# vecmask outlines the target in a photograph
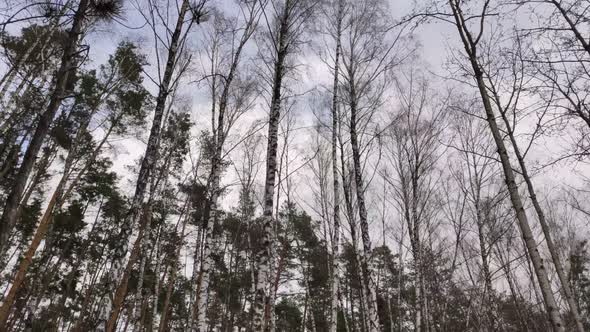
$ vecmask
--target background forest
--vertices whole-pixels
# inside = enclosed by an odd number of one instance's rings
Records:
[[[347,331],[590,331],[590,76],[590,3],[586,0],[177,0],[3,0],[0,11],[0,331]]]

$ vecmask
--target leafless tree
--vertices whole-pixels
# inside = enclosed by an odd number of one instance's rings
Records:
[[[438,209],[436,205],[436,190],[438,178],[436,169],[436,165],[441,152],[441,148],[438,141],[443,129],[442,114],[446,107],[444,102],[438,105],[433,102],[431,91],[426,82],[419,74],[412,70],[404,75],[404,80],[399,79],[396,85],[401,104],[400,114],[396,115],[391,127],[388,132],[388,141],[386,147],[388,159],[397,178],[386,178],[395,194],[395,201],[408,230],[416,274],[415,287],[416,292],[415,327],[418,331],[428,331],[432,329],[432,323],[429,311],[429,296],[426,291],[425,278],[427,263],[423,260],[424,248],[428,242],[430,220],[434,219]]]
[[[303,1],[287,0],[283,1],[271,1],[268,7],[263,14],[265,23],[268,28],[268,34],[266,38],[266,45],[269,46],[270,53],[264,62],[270,70],[270,111],[268,125],[268,132],[265,186],[263,201],[263,214],[264,218],[262,246],[256,257],[256,281],[253,329],[265,332],[269,327],[270,313],[265,311],[275,309],[268,306],[270,295],[268,291],[270,283],[270,260],[273,250],[273,213],[277,164],[278,128],[281,112],[284,107],[284,85],[286,76],[292,68],[291,61],[292,56],[297,53],[302,41],[303,28],[311,16],[314,6],[313,2]]]
[[[393,30],[388,24],[387,10],[384,1],[375,0],[362,2],[347,3],[347,11],[350,15],[345,18],[346,24],[342,31],[342,95],[343,105],[342,114],[347,114],[349,121],[348,127],[352,154],[352,165],[354,173],[354,185],[358,206],[358,210],[363,248],[363,253],[360,257],[368,308],[369,326],[369,331],[377,331],[379,327],[374,279],[371,275],[368,260],[371,254],[372,248],[369,232],[369,226],[365,198],[366,180],[363,174],[363,165],[361,161],[363,132],[361,130],[372,118],[383,101],[383,94],[388,81],[388,76],[393,68],[406,56],[412,52],[405,49],[401,52],[398,48],[402,43],[402,31]]]
[[[485,112],[485,117],[494,140],[502,166],[509,194],[528,253],[533,265],[545,303],[545,307],[553,327],[557,331],[563,331],[564,327],[548,276],[547,269],[542,259],[530,225],[518,187],[507,147],[496,117],[497,110],[494,109],[493,100],[490,93],[489,81],[485,74],[485,67],[482,63],[482,54],[480,48],[483,44],[483,38],[486,32],[486,23],[491,14],[491,1],[485,1],[476,9],[468,10],[464,4],[455,0],[451,0],[447,3],[451,11],[452,23],[456,28],[464,49],[465,56],[470,68],[469,72],[476,84]],[[470,24],[475,20],[477,24]]]

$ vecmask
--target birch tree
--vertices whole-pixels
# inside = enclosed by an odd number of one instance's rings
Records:
[[[141,163],[134,193],[127,219],[120,232],[123,243],[120,249],[113,258],[110,280],[117,284],[112,303],[108,300],[104,307],[105,321],[105,331],[114,331],[121,308],[127,294],[128,280],[133,265],[138,256],[144,225],[140,224],[139,234],[133,246],[129,259],[125,262],[125,258],[127,254],[127,240],[130,236],[143,203],[146,189],[158,155],[160,134],[166,105],[169,94],[180,78],[179,74],[186,70],[186,61],[183,65],[180,59],[184,49],[187,34],[193,24],[199,24],[203,18],[205,1],[191,5],[187,0],[183,0],[178,9],[178,14],[174,30],[167,30],[165,34],[170,34],[170,44],[166,45],[168,52],[163,74],[159,75],[158,90],[152,125],[149,136],[145,154]],[[158,30],[155,12],[160,11],[155,4],[150,3],[148,9],[155,15],[145,17],[156,35]],[[156,49],[160,43],[160,39],[155,37]],[[187,14],[190,18],[187,26],[185,21]]]
[[[333,183],[333,220],[331,256],[332,260],[331,301],[330,332],[336,332],[338,321],[338,315],[339,269],[339,256],[340,236],[341,232],[340,225],[340,190],[338,166],[338,145],[339,107],[339,99],[338,92],[340,84],[339,80],[341,60],[341,51],[342,47],[341,43],[344,15],[344,0],[338,0],[336,4],[330,3],[330,7],[336,7],[335,25],[334,23],[335,30],[329,33],[333,36],[335,43],[333,73],[332,96],[331,111],[332,123],[331,132],[332,173]],[[332,10],[328,10],[327,13],[332,13]],[[330,16],[325,18],[330,21]]]
[[[352,156],[352,168],[354,172],[354,187],[358,205],[358,211],[363,249],[363,254],[359,256],[364,282],[364,286],[367,297],[369,324],[369,331],[377,331],[380,327],[377,314],[377,303],[374,280],[371,274],[368,260],[371,255],[372,247],[369,232],[369,224],[365,199],[365,183],[361,160],[362,132],[358,132],[371,118],[379,107],[385,86],[387,76],[393,68],[407,53],[397,51],[401,37],[401,32],[393,36],[389,34],[390,30],[387,24],[386,7],[384,3],[380,1],[358,2],[350,5],[348,11],[351,15],[345,19],[347,23],[342,36],[342,59],[343,103],[346,105],[342,112],[350,116],[348,126]]]
[[[524,70],[523,62],[519,59],[523,58],[521,46],[517,44],[514,48],[515,52],[513,56],[507,55],[505,61],[512,64],[512,76],[514,77],[513,88],[510,92],[511,98],[501,98],[501,88],[492,82],[488,84],[492,100],[498,110],[508,137],[510,144],[518,163],[520,169],[520,173],[524,181],[538,221],[541,227],[554,266],[557,273],[561,289],[569,308],[578,331],[584,330],[577,306],[573,298],[567,278],[547,221],[542,207],[537,196],[533,183],[532,176],[527,167],[525,159],[528,149],[523,150],[520,146],[515,128],[518,124],[517,118],[524,112],[521,108],[521,100],[525,98],[524,92],[526,86],[523,84],[524,76]],[[531,136],[531,140],[528,145],[532,145],[542,126],[537,125]],[[544,116],[542,111],[539,115],[540,123]]]
[[[453,119],[453,130],[456,134],[456,141],[452,145],[459,155],[459,165],[452,167],[452,176],[457,183],[458,189],[464,198],[466,223],[474,225],[476,229],[479,255],[481,261],[477,281],[478,287],[482,288],[481,295],[483,323],[482,330],[487,329],[495,330],[499,328],[498,315],[492,276],[493,268],[493,249],[501,238],[503,233],[502,226],[495,214],[505,197],[504,187],[495,181],[499,172],[494,156],[493,143],[486,133],[485,123],[467,110],[459,110]],[[466,242],[468,234],[463,234]],[[462,241],[460,234],[457,241]],[[462,249],[464,244],[458,244]]]
[[[453,23],[457,30],[471,68],[471,74],[477,85],[491,134],[497,147],[510,197],[524,241],[526,245],[528,254],[532,262],[539,284],[547,313],[554,330],[563,331],[564,327],[548,276],[547,269],[540,255],[539,249],[533,235],[518,187],[507,147],[498,125],[492,99],[489,92],[489,87],[485,77],[485,71],[481,63],[479,47],[485,32],[485,22],[489,15],[490,5],[489,1],[484,2],[478,14],[480,27],[475,29],[467,22],[464,8],[461,3],[451,0],[448,4],[452,13]]]
[[[278,127],[284,100],[285,80],[292,67],[290,63],[292,56],[297,53],[301,45],[303,29],[311,15],[314,6],[313,2],[303,1],[286,0],[282,2],[271,2],[272,14],[264,13],[265,22],[269,29],[266,39],[271,52],[265,62],[270,69],[270,100],[269,105],[270,111],[268,125],[265,186],[263,200],[263,230],[262,247],[256,255],[256,260],[255,264],[256,272],[255,300],[253,305],[254,315],[253,329],[264,331],[269,327],[270,312],[266,312],[270,298],[268,291],[270,270],[270,257],[273,251],[273,213],[277,164]]]
[[[214,226],[217,222],[218,201],[221,193],[220,183],[224,160],[224,145],[233,126],[244,113],[251,109],[256,84],[245,74],[240,74],[239,65],[242,60],[244,49],[255,31],[261,12],[266,4],[262,1],[243,2],[242,14],[244,23],[240,26],[231,22],[231,18],[225,18],[219,15],[213,19],[214,30],[211,35],[209,53],[211,72],[208,82],[211,90],[212,100],[212,127],[213,153],[211,157],[211,168],[208,182],[209,198],[205,210],[210,212],[204,224],[205,233],[201,266],[196,289],[197,298],[194,307],[195,330],[204,332],[207,328],[207,305],[209,289],[210,269],[212,264],[211,251],[211,244]]]
[[[397,88],[401,102],[401,111],[395,120],[389,132],[391,141],[386,149],[390,155],[390,160],[398,180],[386,179],[392,185],[395,195],[395,200],[407,226],[414,262],[414,269],[416,274],[415,287],[416,301],[415,306],[415,329],[428,331],[432,329],[432,325],[430,309],[431,296],[427,294],[426,277],[427,273],[426,252],[429,222],[436,217],[436,207],[437,162],[440,155],[440,148],[437,143],[442,131],[442,115],[446,106],[444,102],[439,105],[432,101],[433,97],[427,84],[420,76],[411,69],[409,74],[405,74],[404,81],[400,79]]]

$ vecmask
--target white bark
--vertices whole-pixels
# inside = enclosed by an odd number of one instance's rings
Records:
[[[330,332],[336,332],[338,320],[338,299],[339,277],[339,256],[340,234],[340,192],[339,184],[337,143],[339,118],[338,115],[338,99],[339,71],[341,47],[341,35],[344,5],[343,0],[338,0],[338,6],[336,22],[336,45],[334,71],[332,107],[332,135],[331,139],[333,190],[333,227],[332,250],[332,266],[331,299]]]
[[[500,110],[501,116],[508,133],[509,138],[520,167],[522,177],[525,181],[530,197],[544,236],[561,285],[561,289],[570,310],[570,313],[576,325],[578,332],[584,332],[584,329],[577,305],[572,292],[569,281],[562,264],[559,256],[559,252],[553,240],[550,228],[546,220],[544,212],[537,198],[535,189],[531,178],[528,172],[525,161],[515,137],[511,123],[506,114],[506,110]],[[492,89],[493,95],[497,105],[501,108],[500,98],[495,89]]]
[[[515,210],[517,221],[531,261],[532,261],[534,271],[537,277],[549,319],[555,331],[564,331],[564,326],[561,319],[559,309],[555,300],[546,268],[539,252],[538,247],[533,235],[516,182],[514,173],[504,140],[496,120],[496,116],[491,103],[484,77],[482,69],[479,62],[477,51],[477,43],[479,39],[473,39],[470,32],[465,24],[465,19],[457,1],[455,0],[449,0],[449,4],[452,10],[456,26],[472,68],[484,108],[488,124],[496,145],[504,173],[506,183],[514,211]],[[482,21],[486,14],[485,9],[482,15]]]
[[[207,305],[209,294],[210,270],[213,263],[211,245],[214,227],[217,222],[217,215],[223,157],[224,144],[232,124],[231,120],[227,121],[230,95],[233,88],[232,84],[236,76],[243,49],[254,31],[259,15],[259,3],[255,0],[248,9],[249,15],[242,35],[236,49],[231,55],[231,63],[228,71],[224,76],[224,85],[219,100],[219,106],[217,112],[217,117],[216,121],[214,107],[212,113],[212,130],[215,142],[214,153],[211,162],[211,169],[209,177],[208,190],[209,195],[208,206],[205,210],[209,210],[209,217],[205,224],[202,262],[197,285],[193,316],[194,323],[193,330],[202,331],[207,331]],[[212,96],[214,106],[217,97],[215,83],[212,83]],[[216,61],[213,57],[212,62]]]
[[[139,216],[139,210],[143,202],[149,179],[153,172],[158,156],[161,131],[165,108],[168,97],[173,76],[178,60],[178,53],[182,40],[182,32],[186,14],[189,9],[189,0],[183,0],[168,49],[168,56],[160,85],[154,113],[154,117],[144,157],[141,164],[133,198],[129,212],[120,232],[122,242],[116,253],[111,266],[110,282],[118,284],[112,302],[109,295],[103,307],[103,312],[109,312],[108,316],[103,316],[105,322],[104,329],[108,332],[115,331],[117,320],[127,293],[127,286],[130,269],[138,255],[132,253],[125,264],[128,248],[128,242],[134,226],[138,224]],[[140,224],[140,231],[133,250],[139,251],[141,239],[144,233]]]
[[[254,307],[253,328],[257,331],[266,331],[268,318],[266,312],[267,304],[270,298],[268,292],[269,288],[270,258],[274,244],[273,239],[273,219],[274,191],[277,168],[278,128],[280,116],[282,91],[285,72],[285,62],[289,51],[287,40],[289,36],[292,17],[290,17],[294,5],[294,0],[287,0],[279,18],[279,29],[277,37],[276,57],[274,61],[272,89],[268,127],[265,186],[263,200],[263,224],[262,247],[256,256],[256,285]]]
[[[362,272],[365,279],[364,284],[367,296],[367,313],[369,320],[369,331],[379,331],[380,327],[377,309],[376,287],[368,261],[372,252],[372,247],[370,238],[364,192],[365,188],[363,178],[360,150],[357,133],[357,110],[355,87],[352,83],[350,93],[351,102],[350,109],[351,113],[350,118],[350,136],[353,158],[353,167],[355,179],[357,200],[359,215],[363,248],[363,254],[359,256]],[[350,80],[354,82],[354,77]]]

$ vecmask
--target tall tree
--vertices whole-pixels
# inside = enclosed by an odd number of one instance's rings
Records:
[[[81,0],[74,10],[71,27],[68,32],[68,36],[65,42],[59,68],[54,77],[54,82],[47,107],[40,116],[33,135],[28,143],[27,148],[17,174],[11,191],[8,196],[0,221],[0,252],[5,252],[7,244],[7,238],[16,223],[17,213],[25,186],[43,142],[49,131],[56,114],[68,92],[68,83],[74,80],[79,63],[78,51],[78,44],[85,29],[98,19],[109,19],[119,14],[120,5],[118,0],[109,0],[105,2],[97,2],[89,0]]]
[[[304,26],[311,15],[314,2],[304,1],[285,0],[271,3],[273,11],[272,21],[268,21],[269,17],[265,14],[266,23],[269,28],[267,39],[270,50],[270,58],[267,65],[271,68],[270,101],[270,111],[268,125],[265,186],[263,200],[263,232],[262,245],[256,256],[256,273],[255,300],[253,305],[254,315],[253,329],[260,331],[266,331],[270,317],[270,313],[265,311],[271,295],[268,291],[270,283],[269,277],[271,268],[270,259],[274,247],[273,214],[277,165],[278,131],[280,117],[284,99],[283,93],[285,89],[284,82],[290,68],[288,61],[290,57],[297,52],[300,45]]]
[[[158,84],[158,93],[154,110],[154,116],[149,136],[145,154],[142,159],[130,208],[125,222],[120,232],[123,243],[113,258],[110,280],[117,285],[111,304],[109,299],[104,307],[105,319],[105,331],[115,331],[118,317],[127,293],[129,276],[133,265],[139,254],[139,245],[141,241],[145,224],[141,223],[138,237],[135,242],[130,256],[125,265],[124,260],[128,250],[127,242],[138,219],[144,200],[145,192],[152,174],[158,157],[161,128],[168,97],[178,81],[187,64],[180,65],[180,56],[183,52],[188,32],[193,24],[199,24],[204,14],[205,0],[192,5],[187,0],[183,0],[180,6],[174,30],[170,30],[166,25],[166,34],[170,34],[167,57],[161,80]],[[154,16],[152,18],[151,25],[155,32],[157,28]],[[185,21],[188,12],[191,17],[187,25]],[[157,11],[153,4],[147,10]],[[156,37],[156,45],[159,44],[160,39]],[[179,72],[174,79],[175,72]]]
[[[375,290],[375,281],[370,269],[368,261],[371,255],[372,246],[369,233],[369,224],[365,196],[366,185],[363,174],[363,163],[361,162],[363,129],[371,120],[382,100],[383,92],[392,68],[396,65],[405,52],[397,52],[399,38],[401,33],[396,36],[389,34],[392,29],[388,26],[387,7],[383,1],[376,0],[361,2],[355,2],[350,4],[347,28],[343,31],[342,52],[343,74],[343,99],[346,106],[345,112],[349,115],[349,131],[352,154],[352,169],[354,173],[354,187],[358,205],[358,211],[363,249],[360,259],[368,308],[369,330],[376,331],[380,329],[377,312],[377,300]]]
[[[391,154],[390,158],[398,180],[385,178],[393,187],[396,202],[406,224],[410,241],[410,248],[414,259],[415,287],[415,319],[414,324],[417,331],[428,331],[432,329],[431,294],[428,294],[427,277],[428,271],[428,238],[431,225],[436,218],[437,204],[436,200],[437,174],[436,169],[441,149],[437,143],[442,133],[443,119],[442,114],[446,107],[445,100],[439,102],[421,74],[412,69],[407,73],[403,73],[403,78],[398,79],[396,85],[401,104],[400,114],[395,118],[389,132],[391,143],[387,142],[386,150]]]
[[[526,88],[523,82],[524,78],[524,66],[521,46],[517,43],[514,47],[515,50],[514,55],[507,55],[505,61],[512,65],[512,77],[516,80],[512,84],[514,88],[511,94],[515,98],[511,98],[506,101],[501,97],[500,87],[489,79],[488,87],[491,95],[491,98],[499,113],[503,123],[511,146],[518,163],[520,170],[520,174],[524,181],[538,221],[540,225],[553,263],[558,277],[561,289],[569,308],[577,329],[580,332],[584,331],[580,315],[572,294],[569,283],[550,229],[535,189],[531,175],[527,167],[525,159],[527,151],[522,149],[519,145],[516,132],[517,120],[520,114],[525,113],[521,109],[521,101],[525,96],[523,92]],[[531,136],[533,141],[538,135],[536,132],[542,128],[538,124]],[[545,114],[540,114],[541,119]],[[529,145],[533,144],[532,140]]]
[[[337,145],[339,118],[338,112],[339,102],[338,94],[339,84],[339,80],[342,26],[344,17],[344,0],[338,0],[336,6],[336,12],[334,38],[336,43],[335,48],[333,74],[331,114],[332,118],[332,125],[331,129],[332,133],[331,140],[332,166],[333,188],[333,220],[331,257],[332,261],[331,279],[331,299],[330,332],[336,332],[338,323],[338,312],[339,272],[339,257],[340,235],[341,231],[340,226],[340,189],[338,167],[338,145]]]
[[[492,267],[493,249],[499,239],[497,234],[503,232],[494,215],[498,206],[505,198],[505,191],[503,187],[497,185],[495,180],[499,175],[499,170],[493,159],[494,152],[492,139],[486,134],[487,129],[483,123],[467,110],[459,108],[453,119],[452,127],[456,135],[456,142],[452,143],[458,154],[458,165],[452,167],[451,175],[456,182],[465,207],[464,217],[470,219],[466,223],[475,224],[481,262],[480,272],[477,279],[478,284],[483,284],[481,299],[484,310],[482,314],[484,326],[480,328],[495,330],[499,328],[498,316],[492,277]],[[462,235],[467,238],[466,234]]]
[[[547,314],[555,331],[563,331],[564,327],[548,276],[547,269],[540,255],[538,246],[534,238],[517,184],[507,148],[496,119],[496,112],[493,107],[493,102],[488,89],[478,47],[485,32],[484,28],[486,20],[489,16],[490,2],[485,1],[478,15],[480,23],[479,30],[474,34],[471,26],[467,23],[462,4],[454,0],[450,0],[448,4],[451,10],[452,16],[471,68],[473,77],[477,86],[485,112],[485,116],[498,151],[510,197],[524,241],[536,275],[543,297]]]
[[[141,111],[148,95],[147,91],[141,86],[142,80],[140,74],[145,61],[142,56],[135,53],[135,46],[124,43],[110,59],[108,65],[102,69],[100,81],[93,73],[81,77],[80,90],[76,100],[79,123],[71,140],[66,137],[62,138],[62,142],[69,150],[64,162],[63,173],[51,197],[23,260],[22,260],[9,292],[0,309],[0,324],[5,324],[16,295],[24,281],[26,273],[36,251],[53,221],[54,209],[59,209],[89,168],[94,163],[101,152],[104,145],[112,132],[123,125],[129,124],[129,118],[141,118]],[[107,116],[110,121],[105,134],[95,146],[87,146],[89,126],[91,122],[107,104],[111,109],[116,108],[115,112]],[[81,162],[82,166],[74,177],[75,167]],[[89,149],[89,157],[82,159],[85,149]],[[46,240],[45,251],[50,244]]]
[[[218,202],[222,189],[220,185],[224,162],[224,145],[233,126],[240,117],[252,107],[252,100],[255,90],[255,83],[238,69],[244,49],[255,31],[262,9],[266,4],[261,1],[243,2],[242,12],[244,16],[244,22],[239,26],[235,23],[231,23],[231,18],[226,18],[217,13],[213,20],[213,31],[211,35],[209,52],[211,71],[209,82],[211,88],[212,106],[212,150],[210,172],[207,185],[209,193],[205,209],[209,214],[203,224],[205,233],[201,263],[196,289],[196,302],[193,307],[193,319],[196,331],[207,331],[207,302],[209,293],[210,269],[213,263],[212,258],[211,245],[214,228],[217,222]]]

